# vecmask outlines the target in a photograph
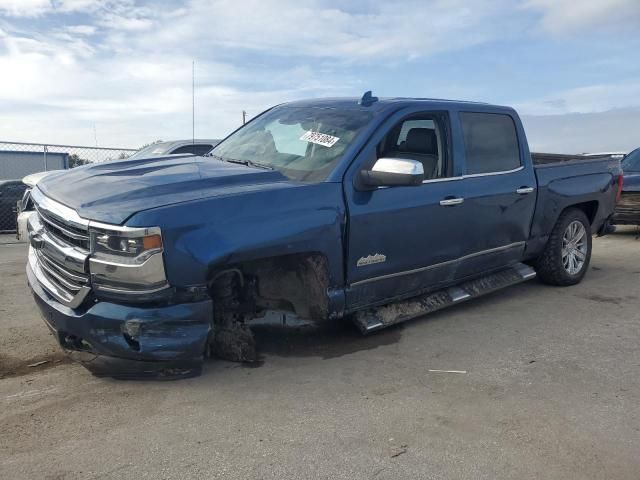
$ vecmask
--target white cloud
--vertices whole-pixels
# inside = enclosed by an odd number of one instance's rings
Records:
[[[73,34],[86,35],[92,35],[96,33],[97,29],[95,26],[89,25],[72,25],[66,27],[65,30]]]
[[[618,28],[622,26],[632,26],[636,33],[640,20],[640,0],[526,0],[525,6],[542,13],[541,25],[545,31],[556,34],[574,33],[582,29],[592,28],[599,30],[610,28]]]
[[[153,45],[174,50],[182,42],[197,42],[204,47],[218,46],[267,52],[283,55],[299,55],[347,60],[372,59],[378,58],[404,60],[478,44],[495,35],[494,29],[488,20],[509,7],[507,0],[433,1],[426,5],[424,1],[410,0],[401,3],[362,1],[358,11],[345,11],[315,0],[300,1],[280,0],[221,0],[214,2],[203,0],[192,0],[179,19],[172,22],[169,28],[155,32],[142,40],[146,46]]]
[[[628,108],[595,113],[533,116],[525,114],[522,118],[527,133],[527,137],[532,151],[573,154],[578,153],[613,151],[629,152],[634,149],[640,147],[640,138],[638,134],[638,125],[640,125],[640,108]]]
[[[100,143],[122,144],[134,147],[153,139],[190,136],[191,80],[191,59],[196,58],[198,136],[222,136],[239,125],[242,109],[254,115],[273,104],[301,97],[351,95],[373,86],[378,74],[399,76],[388,95],[402,94],[404,69],[429,57],[496,40],[509,41],[531,20],[514,0],[406,0],[402,2],[319,0],[185,0],[178,5],[130,0],[0,0],[0,13],[10,16],[0,22],[0,70],[13,73],[0,76],[0,138],[50,141],[60,143],[93,143],[93,124],[97,126]],[[581,0],[524,0],[528,12],[537,12],[545,29],[552,33],[591,27],[602,19],[635,18],[640,0]],[[626,106],[640,96],[638,84],[622,83],[611,85],[599,84],[555,93],[519,104],[529,114],[563,114],[569,112],[595,112]],[[450,82],[451,75],[435,70],[424,78],[428,94],[478,99],[489,93],[500,99],[499,86],[483,85],[463,66],[451,65],[451,72],[462,72],[458,82]],[[72,18],[73,24],[30,32],[23,19],[15,20],[20,29],[10,24],[11,16],[50,16],[59,23]]]
[[[105,58],[96,54],[96,48],[83,49],[85,39],[63,32],[42,39],[7,33],[4,38],[0,37],[0,53],[3,43],[6,53],[0,55],[0,71],[11,71],[11,75],[0,75],[0,102],[3,106],[0,124],[0,139],[32,141],[49,141],[53,143],[93,143],[93,124],[97,126],[101,143],[135,147],[158,138],[190,137],[191,130],[191,58],[187,55],[138,51]],[[266,86],[249,92],[231,85],[255,82],[255,72],[212,60],[197,61],[196,119],[198,123],[196,131],[201,137],[222,137],[239,125],[242,110],[247,110],[251,116],[276,103],[306,96],[321,90],[322,86],[334,92],[343,92],[349,85],[348,77],[342,78],[343,84],[335,85],[323,80],[324,74],[304,66],[280,69],[280,77],[264,82]]]
[[[130,10],[135,8],[135,0],[0,0],[0,12],[10,16],[19,17],[35,17],[53,13],[60,13],[79,12],[92,13],[100,10],[115,11],[121,10],[125,8]]]
[[[419,0],[410,0],[401,8],[368,1],[353,4],[345,11],[318,0],[296,1],[276,0],[216,1],[193,0],[179,8],[154,8],[129,0],[54,0],[41,3],[39,13],[48,8],[48,14],[77,10],[90,14],[91,20],[51,32],[16,33],[9,30],[4,38],[0,36],[0,70],[13,72],[11,76],[0,76],[0,102],[14,106],[1,114],[0,137],[28,140],[43,136],[59,142],[79,142],[93,131],[89,127],[95,122],[103,132],[116,132],[109,143],[122,142],[135,146],[169,131],[175,136],[190,134],[191,82],[191,58],[197,58],[197,115],[203,136],[221,136],[238,126],[242,109],[254,115],[273,104],[302,97],[351,94],[363,89],[362,81],[341,70],[340,63],[352,61],[394,63],[480,42],[492,34],[482,21],[495,13],[500,5],[488,0],[473,0],[474,11],[461,0],[435,0],[427,10]],[[298,57],[296,61],[273,67],[260,56]],[[237,53],[250,51],[259,55],[249,62],[237,63]],[[23,8],[23,14],[36,15],[35,4],[31,10]],[[220,51],[226,52],[226,60],[217,60]],[[47,125],[43,131],[27,125]]]
[[[94,9],[102,5],[108,4],[110,2],[103,0],[53,0],[52,3],[56,8],[62,11],[78,11]]]
[[[8,15],[15,16],[25,16],[27,17],[40,15],[51,9],[51,5],[50,0],[0,0],[0,12],[3,12]]]
[[[613,82],[612,83],[586,86],[571,89],[555,93],[541,98],[519,103],[515,107],[525,113],[533,115],[554,115],[572,113],[595,113],[614,109],[640,106],[640,82],[629,82],[625,83]]]
[[[149,30],[153,25],[153,20],[146,18],[130,18],[121,15],[107,14],[99,20],[99,24],[104,27],[120,31],[140,31]]]

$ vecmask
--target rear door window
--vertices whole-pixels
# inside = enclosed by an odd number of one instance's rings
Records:
[[[493,173],[513,170],[521,166],[519,146],[515,125],[512,118],[508,115],[501,114],[464,112],[460,114],[466,154],[466,174],[474,174]]]

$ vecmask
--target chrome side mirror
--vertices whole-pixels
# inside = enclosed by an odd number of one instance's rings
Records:
[[[360,173],[360,183],[368,187],[389,186],[411,186],[420,185],[424,179],[424,173],[423,164],[417,160],[397,158],[381,158],[376,161],[371,170],[362,170]]]

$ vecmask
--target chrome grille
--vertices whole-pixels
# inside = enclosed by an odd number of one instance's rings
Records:
[[[41,250],[35,250],[36,255],[40,266],[43,272],[52,283],[57,284],[58,287],[68,294],[65,296],[70,300],[74,298],[83,288],[89,286],[89,279],[88,275],[72,271],[59,264],[49,257]]]
[[[87,261],[89,253],[89,241],[88,222],[78,216],[75,211],[47,198],[36,187],[31,194],[38,214],[30,217],[28,228],[32,247],[29,253],[29,261],[41,287],[62,303],[72,308],[78,307],[84,300],[91,289]]]
[[[66,243],[79,247],[86,251],[89,251],[90,245],[88,231],[71,225],[68,225],[53,216],[52,214],[48,213],[36,203],[35,205],[36,209],[45,229]]]

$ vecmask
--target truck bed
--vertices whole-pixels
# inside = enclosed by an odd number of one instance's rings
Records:
[[[600,232],[614,209],[617,189],[617,178],[621,172],[620,161],[609,156],[603,157],[591,157],[564,155],[557,155],[541,157],[537,154],[531,154],[538,186],[536,207],[531,227],[531,244],[528,249],[530,255],[535,256],[545,243],[560,212],[572,205],[580,205],[591,221],[593,233]]]
[[[596,156],[588,156],[580,154],[564,154],[546,153],[532,152],[531,155],[533,166],[539,166],[553,164],[563,164],[567,162],[580,162],[598,160],[611,160],[616,161],[616,159],[612,159],[610,155]]]

